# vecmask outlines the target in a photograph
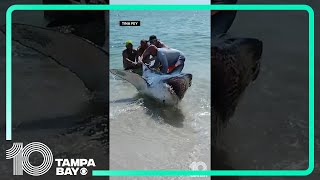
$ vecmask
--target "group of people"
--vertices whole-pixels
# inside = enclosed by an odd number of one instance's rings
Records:
[[[176,49],[171,48],[166,45],[162,42],[154,35],[149,37],[149,40],[141,40],[140,45],[136,51],[133,47],[133,42],[130,40],[126,41],[125,46],[126,44],[126,49],[122,51],[123,61],[123,66],[125,70],[131,70],[139,74],[142,72],[142,64],[146,65],[151,69],[155,70],[163,74],[167,74],[173,71],[175,68],[179,67],[180,72],[183,69],[185,60],[186,59],[184,53]],[[151,61],[155,61],[151,67]]]

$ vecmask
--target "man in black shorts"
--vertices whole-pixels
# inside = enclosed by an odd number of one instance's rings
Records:
[[[125,44],[126,44],[126,49],[122,51],[123,61],[123,66],[124,70],[127,70],[132,69],[130,70],[137,69],[141,69],[141,64],[138,64],[135,59],[136,59],[137,54],[137,50],[133,49],[132,41],[131,40],[127,40]]]

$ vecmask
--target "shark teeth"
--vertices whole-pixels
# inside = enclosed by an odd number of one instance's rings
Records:
[[[171,94],[176,95],[176,94],[172,86],[168,84],[166,84],[166,86]]]

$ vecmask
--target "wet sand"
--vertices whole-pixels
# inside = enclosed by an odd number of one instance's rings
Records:
[[[235,22],[229,32],[239,36],[255,37],[263,40],[265,44],[265,49],[261,74],[258,78],[256,83],[249,87],[242,100],[235,115],[231,120],[223,136],[224,144],[221,152],[217,156],[221,157],[221,162],[229,168],[236,169],[246,169],[250,168],[259,169],[306,169],[308,148],[307,147],[308,125],[306,104],[308,99],[307,68],[306,27],[305,17],[293,14],[281,18],[281,13],[272,13],[270,21],[262,21],[263,14],[255,14],[250,13],[239,13]],[[82,136],[86,132],[90,132],[90,128],[73,134],[59,135],[60,127],[51,128],[58,125],[55,120],[45,124],[51,130],[37,131],[32,128],[26,128],[26,131],[19,131],[14,135],[17,140],[29,142],[35,140],[51,144],[60,144],[53,149],[57,153],[66,154],[71,157],[81,154],[81,157],[89,157],[95,155],[94,159],[100,159],[102,168],[108,160],[99,156],[101,144],[91,140],[89,136]],[[238,179],[314,179],[319,179],[319,127],[319,114],[317,110],[319,97],[316,93],[315,98],[315,128],[316,138],[315,142],[316,160],[316,170],[310,177],[285,178],[279,177],[250,178],[242,177]],[[71,112],[68,118],[59,118],[65,128],[74,126],[77,121],[85,120],[86,116],[76,116],[79,107],[76,106],[64,113],[65,108],[57,105],[54,109],[61,110],[63,116]],[[84,87],[73,79],[70,88],[75,86],[81,89],[75,100],[86,103],[87,99]],[[1,129],[4,129],[4,86],[0,86],[1,104]],[[0,161],[1,172],[9,172],[3,176],[7,179],[11,177],[8,162]],[[316,67],[315,92],[319,89],[318,76],[319,54],[316,50],[315,63]],[[3,141],[5,132],[1,131],[0,137],[3,151],[11,145]],[[4,82],[4,61],[0,61],[0,82]],[[58,99],[65,102],[63,97],[67,97],[71,94],[65,94],[56,99],[57,96],[51,96],[51,100],[46,100],[54,103]],[[316,49],[319,49],[319,31],[316,30]],[[314,9],[318,15],[319,2],[312,2]],[[272,27],[267,24],[275,24],[276,19],[283,28]],[[38,88],[45,88],[36,83],[33,90],[36,95]],[[287,3],[306,3],[306,1],[291,0]],[[259,3],[255,1],[240,1],[240,3]],[[31,108],[34,103],[28,103],[24,107]],[[84,142],[93,143],[87,147],[83,147]],[[54,73],[66,73],[61,68]],[[48,68],[52,68],[56,65],[49,64]],[[43,100],[37,100],[41,104],[45,104]],[[320,23],[315,23],[318,30]],[[68,86],[66,82],[58,82]],[[317,15],[316,22],[320,21]],[[291,30],[285,31],[289,26]],[[277,2],[278,3],[286,3],[285,1]],[[89,148],[85,152],[83,148]],[[70,80],[74,78],[71,74]],[[1,51],[1,56],[5,53]],[[271,112],[266,115],[266,111]],[[5,159],[2,154],[1,159]],[[41,115],[41,109],[38,110]],[[66,153],[73,151],[74,153]],[[268,29],[268,34],[265,29]]]

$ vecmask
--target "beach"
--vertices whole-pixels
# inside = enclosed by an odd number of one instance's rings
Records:
[[[134,86],[110,74],[110,117],[92,113],[95,107],[90,104],[90,94],[84,85],[76,76],[47,57],[16,43],[13,44],[13,140],[28,143],[34,141],[40,141],[50,146],[57,157],[82,158],[92,158],[96,160],[98,169],[107,169],[109,164],[108,149],[110,144],[110,169],[140,169],[151,170],[162,169],[189,170],[191,162],[200,161],[205,162],[210,169],[210,133],[211,119],[210,108],[210,26],[209,11],[164,11],[159,12],[137,11],[122,12],[114,10],[110,17],[110,68],[122,69],[122,59],[121,54],[126,40],[132,40],[136,49],[141,39],[146,39],[153,34],[171,47],[183,51],[187,58],[183,72],[194,74],[193,84],[177,108],[164,107],[138,93]],[[247,88],[234,114],[221,136],[222,145],[218,146],[218,150],[214,155],[217,166],[223,169],[277,169],[288,170],[308,168],[308,134],[309,130],[308,113],[308,14],[302,11],[286,12],[255,11],[239,12],[229,32],[234,37],[247,37],[260,39],[264,45],[261,68],[258,79]],[[318,77],[319,63],[319,10],[320,3],[315,1],[289,0],[280,2],[273,0],[268,3],[308,3],[314,8],[316,15],[315,62],[315,171],[308,177],[236,177],[228,179],[250,180],[255,179],[299,179],[316,180],[319,176],[319,161],[320,145],[318,99],[319,81]],[[2,152],[11,147],[13,142],[5,141],[5,86],[0,86],[0,139]],[[18,12],[14,18],[15,22],[44,26],[47,22],[42,19],[42,12]],[[0,83],[5,84],[5,36],[0,32]],[[5,159],[5,154],[0,153],[0,171],[5,173],[1,176],[7,179],[12,178],[12,163]],[[141,27],[119,27],[119,20],[141,20]],[[11,1],[7,0],[0,3],[0,25],[5,24],[4,13]],[[254,3],[267,3],[249,0],[239,0],[239,4]],[[43,177],[50,179],[55,171],[51,171]],[[131,179],[128,177],[112,177],[112,179]],[[110,121],[110,132],[105,131]],[[160,177],[151,177],[155,179],[165,179]],[[28,1],[16,1],[23,4]],[[36,156],[35,161],[42,159]],[[202,177],[198,179],[210,179]]]
[[[143,169],[147,170],[158,169],[165,169],[188,170],[191,163],[201,161],[206,163],[209,170],[210,166],[210,58],[210,41],[209,12],[195,11],[167,11],[155,12],[145,11],[141,12],[135,11],[126,12],[122,11],[112,11],[110,14],[110,69],[122,69],[122,51],[125,47],[124,42],[132,39],[134,48],[137,48],[141,39],[148,39],[150,35],[155,35],[168,46],[184,52],[186,59],[185,67],[182,72],[193,74],[192,86],[188,90],[178,107],[165,107],[151,99],[139,94],[134,86],[111,75],[110,78],[110,169]],[[141,27],[127,27],[119,26],[120,20],[137,20],[141,21]],[[158,16],[162,16],[161,20]]]

